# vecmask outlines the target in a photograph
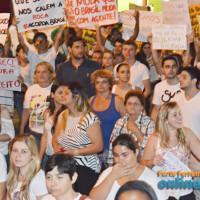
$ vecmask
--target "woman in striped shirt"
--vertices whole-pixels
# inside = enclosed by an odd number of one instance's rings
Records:
[[[103,149],[103,143],[102,136],[99,119],[95,114],[91,112],[90,105],[89,107],[87,96],[84,90],[83,85],[77,82],[69,82],[65,90],[63,98],[63,104],[68,108],[59,115],[52,143],[55,153],[63,153],[75,156],[77,167],[78,178],[75,184],[75,191],[87,195],[95,183],[99,175],[100,171],[100,165],[97,153],[100,153]]]

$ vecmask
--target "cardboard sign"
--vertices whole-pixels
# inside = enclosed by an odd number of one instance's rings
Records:
[[[118,15],[116,1],[114,0],[65,0],[65,8],[68,14],[69,24],[69,25],[73,27],[73,26],[84,27],[82,28],[94,26],[95,24],[99,23],[99,25],[106,25],[116,23],[118,22]]]
[[[7,30],[9,21],[10,15],[9,13],[0,13],[0,43],[2,43],[4,45],[7,35]]]
[[[199,38],[200,37],[199,24],[198,19],[198,15],[200,15],[200,3],[199,5],[189,6],[189,10],[191,22],[192,28],[194,32],[195,36],[195,38]]]
[[[187,33],[190,34],[192,30],[191,27],[190,17],[189,12],[187,0],[172,0],[174,1],[164,2],[160,2],[162,3],[163,19],[164,24],[176,24],[187,25]]]
[[[147,35],[151,33],[152,29],[152,25],[155,24],[163,24],[163,18],[162,13],[156,12],[143,11],[139,11],[140,15],[139,20],[139,28],[140,26],[139,34],[136,40],[146,42],[147,40]],[[119,21],[124,24],[129,26],[129,29],[126,25],[126,29],[133,30],[134,30],[135,24],[135,19],[133,16],[134,10],[128,10],[121,13],[120,14],[120,19]]]
[[[7,90],[21,91],[21,85],[17,80],[18,75],[19,77],[19,71],[20,71],[17,59],[13,58],[0,58],[0,89]]]
[[[18,29],[19,32],[23,32],[28,30],[44,28],[48,27],[62,24],[66,23],[66,17],[63,12],[63,2],[60,0],[50,0],[52,1],[44,0],[13,0],[15,15],[19,20],[20,21],[17,25]]]
[[[158,49],[175,50],[186,50],[187,46],[186,33],[186,25],[174,25],[166,24],[160,25],[154,24],[152,27],[152,32],[153,36],[152,40],[153,44],[153,49]]]

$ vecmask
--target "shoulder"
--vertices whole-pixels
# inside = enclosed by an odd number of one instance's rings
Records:
[[[86,67],[91,68],[96,70],[100,69],[100,67],[97,62],[94,61],[89,59],[85,59],[84,62],[85,66],[88,66]]]
[[[84,122],[86,126],[92,125],[94,123],[99,122],[99,119],[97,115],[92,112],[88,112],[83,118],[83,122]]]
[[[117,95],[115,95],[115,102],[118,104],[124,104],[123,98]]]
[[[149,71],[146,65],[138,61],[137,60],[135,65],[138,69],[142,70],[146,70]]]
[[[93,97],[90,97],[89,101],[88,101],[90,105],[95,96],[91,96]]]

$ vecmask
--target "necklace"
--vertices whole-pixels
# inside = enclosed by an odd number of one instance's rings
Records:
[[[110,102],[110,95],[109,93],[108,97],[104,98],[99,98],[98,102],[97,100],[97,105],[100,111],[102,110],[102,108],[106,102],[107,103],[109,100]],[[103,99],[103,100],[102,101],[102,99]]]

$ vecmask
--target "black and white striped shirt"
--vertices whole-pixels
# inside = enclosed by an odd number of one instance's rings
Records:
[[[78,149],[84,148],[92,144],[86,132],[89,127],[95,123],[99,122],[99,119],[94,113],[90,112],[85,115],[79,124],[80,118],[74,118],[68,115],[67,122],[65,129],[60,135],[58,138],[58,143],[65,148]],[[99,173],[101,168],[100,165],[99,159],[96,153],[92,155],[84,155],[76,156],[75,158],[77,165],[85,166],[90,168],[96,172],[97,173]],[[59,122],[61,122],[62,118],[62,112],[59,116]]]

